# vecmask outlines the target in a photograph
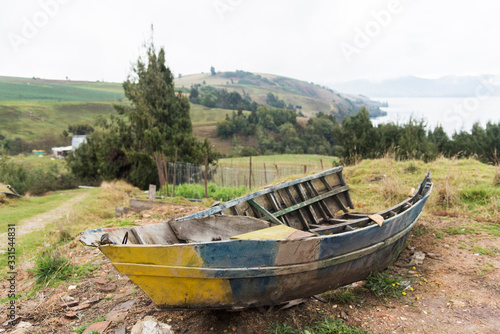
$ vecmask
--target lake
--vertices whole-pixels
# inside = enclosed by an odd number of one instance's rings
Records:
[[[401,98],[370,98],[374,100],[388,103],[388,107],[380,109],[387,112],[387,116],[372,118],[372,122],[374,125],[391,122],[396,123],[407,123],[410,118],[418,120],[424,120],[427,124],[427,129],[433,129],[440,124],[449,135],[462,130],[470,131],[474,123],[478,121],[484,127],[488,121],[500,122],[500,97],[482,96],[478,97],[448,98],[415,98],[411,97]]]

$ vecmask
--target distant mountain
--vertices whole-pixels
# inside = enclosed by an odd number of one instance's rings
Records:
[[[461,97],[474,96],[478,94],[494,96],[500,96],[500,76],[485,75],[483,76],[448,76],[435,79],[427,79],[410,76],[378,82],[373,82],[365,80],[359,80],[341,83],[330,84],[329,86],[337,90],[347,93],[363,94],[369,97]]]

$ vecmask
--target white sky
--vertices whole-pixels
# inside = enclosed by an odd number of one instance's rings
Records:
[[[119,1],[73,0],[0,0],[0,75],[62,79],[67,76],[73,80],[100,80],[122,82],[130,70],[130,65],[141,53],[141,46],[149,37],[150,27],[153,23],[155,46],[165,46],[168,65],[176,75],[208,72],[212,65],[217,71],[237,70],[276,74],[324,84],[359,79],[379,80],[408,75],[435,77],[446,75],[500,74],[500,44],[498,37],[500,30],[500,0],[368,0],[358,1],[338,0],[332,1],[266,0]],[[383,24],[377,23],[373,13],[383,11],[391,14],[383,16]],[[359,36],[359,30],[372,36],[364,39]],[[341,47],[352,52],[346,59]]]

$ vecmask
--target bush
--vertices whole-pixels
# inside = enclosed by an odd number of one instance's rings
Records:
[[[59,251],[54,250],[52,251],[45,251],[36,258],[35,263],[35,267],[32,271],[35,275],[36,282],[39,284],[45,284],[53,280],[63,280],[68,278],[72,276],[74,268],[69,259],[62,255]]]
[[[78,186],[79,180],[70,174],[66,173],[61,173],[56,163],[49,166],[49,168],[35,167],[26,167],[20,164],[14,163],[4,156],[0,161],[0,182],[11,185],[19,194],[24,195],[29,191],[31,194],[36,196],[51,191],[76,188]]]

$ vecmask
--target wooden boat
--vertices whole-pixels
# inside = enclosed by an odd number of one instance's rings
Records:
[[[99,247],[121,273],[125,274],[152,298],[158,306],[164,308],[199,309],[213,308],[230,309],[279,304],[287,301],[310,296],[363,279],[371,272],[385,269],[401,251],[410,232],[420,215],[432,188],[429,173],[405,201],[376,214],[352,213],[353,205],[342,172],[342,166],[316,174],[272,186],[192,215],[167,222],[145,226],[100,229],[82,232],[81,241],[86,245]]]

